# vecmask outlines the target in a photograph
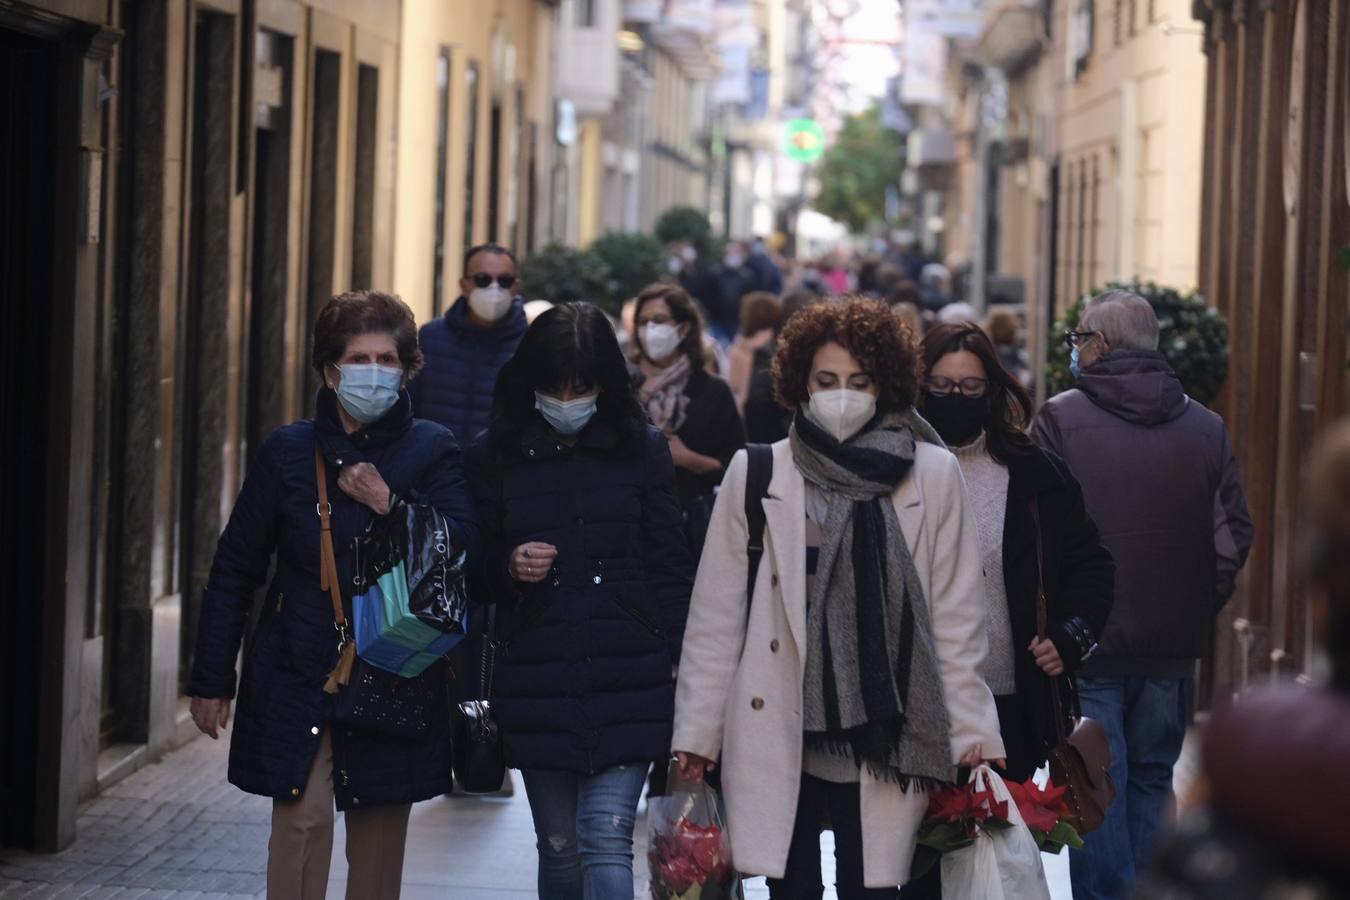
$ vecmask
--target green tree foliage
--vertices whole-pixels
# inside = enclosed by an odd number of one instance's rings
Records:
[[[1202,297],[1194,293],[1183,295],[1174,289],[1150,283],[1110,283],[1080,299],[1053,324],[1049,342],[1046,374],[1048,393],[1052,396],[1074,386],[1069,369],[1069,351],[1063,340],[1065,332],[1077,329],[1087,300],[1104,290],[1121,289],[1138,294],[1149,301],[1157,314],[1160,328],[1159,350],[1175,371],[1188,395],[1207,406],[1215,400],[1227,376],[1228,364],[1228,323],[1219,311],[1207,306]]]
[[[610,269],[609,294],[614,304],[619,305],[636,296],[641,290],[660,279],[665,271],[665,246],[660,240],[648,234],[637,232],[625,232],[610,230],[595,241],[590,248]]]
[[[812,204],[817,211],[848,226],[855,233],[864,233],[870,224],[886,222],[886,198],[889,190],[898,188],[903,162],[903,135],[881,125],[879,107],[875,106],[865,112],[849,116],[822,157],[818,167],[819,191]]]
[[[666,210],[658,219],[654,228],[655,237],[664,245],[674,241],[688,241],[693,245],[701,260],[710,262],[720,255],[721,249],[713,234],[712,225],[706,213],[699,209],[691,206],[677,206]]]
[[[591,302],[612,313],[618,312],[610,293],[610,271],[604,260],[591,250],[581,250],[556,243],[551,243],[524,260],[521,266],[521,276],[524,284],[523,293],[528,299],[545,299],[556,304],[575,301]]]

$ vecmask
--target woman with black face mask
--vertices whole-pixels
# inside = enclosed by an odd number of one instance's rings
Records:
[[[1030,400],[1022,384],[1002,366],[992,342],[976,324],[964,323],[938,325],[923,337],[922,352],[926,374],[920,410],[958,457],[977,522],[984,565],[989,649],[982,673],[994,694],[1008,756],[1008,777],[1024,782],[1039,768],[1056,742],[1052,690],[1058,690],[1065,715],[1077,707],[1071,675],[1094,650],[1111,608],[1115,567],[1085,509],[1081,488],[1062,460],[1032,443],[1024,431],[1030,419]],[[1046,639],[1037,637],[1037,596],[1043,580],[1047,609]]]

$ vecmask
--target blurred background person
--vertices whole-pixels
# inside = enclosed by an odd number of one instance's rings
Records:
[[[976,311],[970,304],[963,302],[952,302],[941,307],[936,313],[936,323],[941,324],[963,324],[976,322],[977,316]]]
[[[782,272],[770,254],[764,238],[757,236],[749,243],[746,264],[755,275],[755,290],[777,295],[782,292],[783,284]]]
[[[708,317],[707,324],[708,330],[722,346],[729,346],[735,337],[739,323],[742,298],[748,293],[757,289],[756,273],[748,266],[745,244],[732,240],[726,246],[721,264],[712,275],[715,289],[710,297],[701,298]]]
[[[523,308],[526,318],[527,324],[532,322],[545,312],[554,307],[553,303],[547,300],[533,300],[525,302]]]
[[[1000,364],[1026,388],[1030,391],[1032,378],[1030,369],[1021,346],[1020,336],[1021,325],[1016,314],[1010,310],[994,306],[988,313],[985,320],[984,329],[995,347]]]
[[[728,352],[727,380],[739,407],[743,410],[748,393],[757,351],[772,342],[783,317],[783,306],[776,294],[765,291],[756,291],[746,296],[742,303],[740,329]]]
[[[1151,872],[1143,879],[1136,897],[1172,900],[1329,900],[1350,896],[1350,829],[1345,826],[1345,810],[1350,807],[1350,779],[1344,771],[1350,756],[1350,424],[1340,422],[1321,439],[1309,463],[1304,496],[1303,580],[1310,599],[1311,633],[1323,658],[1324,678],[1311,689],[1292,686],[1249,693],[1230,706],[1216,710],[1202,734],[1200,798],[1204,806],[1184,820],[1178,832],[1163,841]]]
[[[924,333],[924,325],[921,314],[921,293],[917,283],[904,279],[892,283],[887,291],[885,299],[891,309],[910,329],[916,341],[921,339]]]
[[[852,286],[852,279],[841,253],[833,252],[823,257],[819,265],[820,277],[832,295],[841,296],[849,292]]]
[[[772,364],[776,353],[778,336],[794,314],[823,299],[819,293],[800,286],[788,292],[783,299],[781,315],[774,339],[755,351],[743,414],[747,441],[755,443],[773,443],[786,437],[793,412],[780,405],[775,397]]]
[[[732,456],[745,444],[744,430],[736,402],[726,382],[706,371],[702,318],[688,294],[675,285],[657,284],[645,289],[636,300],[635,325],[640,354],[632,373],[638,399],[651,424],[666,434],[676,469],[677,494],[685,516],[689,550],[696,563],[700,553],[716,489]]]
[[[482,570],[485,594],[499,602],[496,637],[510,648],[497,656],[492,701],[502,733],[508,765],[521,770],[537,834],[538,896],[543,900],[633,899],[632,835],[650,759],[669,753],[673,710],[673,667],[678,663],[690,589],[690,572],[668,441],[645,421],[609,320],[597,306],[569,302],[545,313],[530,328],[497,382],[491,428],[465,456],[488,541]]]
[[[924,264],[918,278],[922,301],[921,305],[926,310],[938,312],[953,301],[951,272],[939,262],[929,262]]]

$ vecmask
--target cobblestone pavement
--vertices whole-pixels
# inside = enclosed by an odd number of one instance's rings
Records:
[[[264,896],[267,837],[270,829],[270,801],[242,793],[225,782],[227,743],[203,737],[119,782],[81,810],[77,843],[62,853],[42,856],[0,848],[0,898],[115,898],[127,900],[254,898]],[[533,897],[536,866],[533,829],[523,789],[510,798],[440,798],[414,807],[404,872],[403,900],[526,900]],[[344,836],[339,818],[328,897],[342,898],[345,887]],[[1044,857],[1055,900],[1069,900],[1066,858]],[[638,897],[647,896],[644,851],[640,845],[636,851]],[[826,883],[833,881],[833,852],[828,833],[823,837],[823,865]],[[768,898],[762,878],[748,883],[750,900]],[[639,843],[645,836],[645,822],[638,821]]]

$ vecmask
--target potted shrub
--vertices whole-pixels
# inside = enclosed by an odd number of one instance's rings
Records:
[[[521,276],[524,284],[522,292],[527,299],[544,299],[556,304],[573,301],[584,301],[593,303],[612,313],[616,312],[610,293],[610,270],[598,255],[588,250],[581,250],[558,243],[551,243],[525,259],[521,265]]]

